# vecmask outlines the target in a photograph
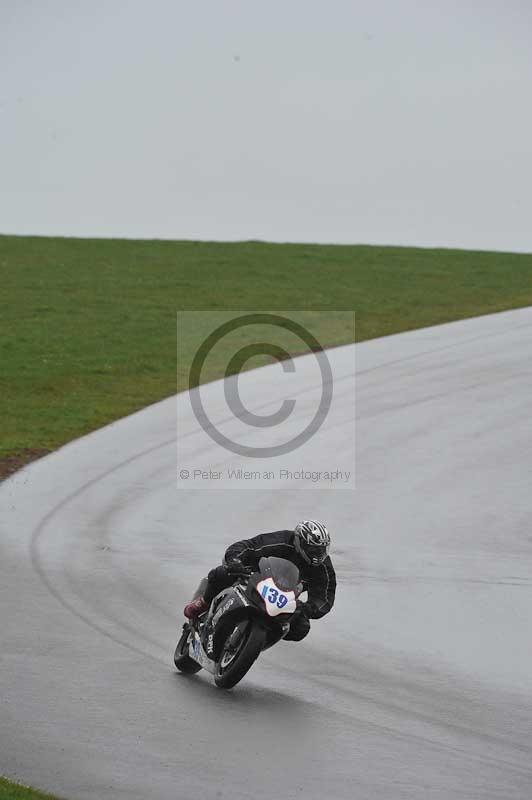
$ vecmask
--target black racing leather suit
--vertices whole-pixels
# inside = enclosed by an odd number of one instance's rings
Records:
[[[245,565],[257,569],[260,558],[264,556],[276,556],[292,561],[300,570],[300,578],[308,595],[308,600],[300,605],[297,612],[293,615],[289,632],[285,638],[289,640],[300,640],[310,631],[309,619],[317,619],[326,615],[333,607],[336,589],[336,574],[329,556],[320,566],[313,566],[304,561],[296,550],[294,542],[294,532],[289,529],[260,534],[247,540],[237,541],[226,550],[224,558],[224,565],[236,560],[240,561]],[[233,579],[218,567],[209,572],[207,585],[204,595],[205,602],[210,603],[214,596],[231,584]]]

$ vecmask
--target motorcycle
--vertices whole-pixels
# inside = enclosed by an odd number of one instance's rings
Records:
[[[174,656],[175,667],[181,672],[191,674],[203,668],[213,675],[217,687],[228,689],[234,687],[247,673],[261,652],[271,647],[287,635],[290,625],[290,620],[297,608],[297,599],[303,590],[298,569],[291,561],[276,557],[261,557],[257,571],[248,576],[236,575],[233,585],[223,590],[213,599],[209,609],[197,619],[185,623]]]

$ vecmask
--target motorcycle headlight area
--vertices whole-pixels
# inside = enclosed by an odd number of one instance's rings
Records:
[[[256,588],[258,593],[264,601],[266,612],[271,616],[294,613],[296,609],[296,597],[294,591],[288,591],[280,590],[271,576],[258,582]]]

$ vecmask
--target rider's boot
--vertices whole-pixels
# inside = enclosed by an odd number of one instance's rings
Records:
[[[205,612],[208,608],[208,603],[204,600],[203,596],[199,596],[187,604],[184,609],[184,616],[191,620],[195,619]]]

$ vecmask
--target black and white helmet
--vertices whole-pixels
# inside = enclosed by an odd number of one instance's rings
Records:
[[[317,566],[323,563],[327,557],[329,551],[330,541],[330,536],[325,524],[312,520],[305,520],[296,525],[294,532],[294,543],[296,550],[303,559],[309,564],[313,566]]]

